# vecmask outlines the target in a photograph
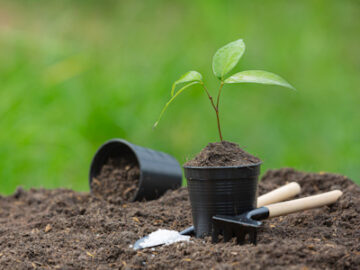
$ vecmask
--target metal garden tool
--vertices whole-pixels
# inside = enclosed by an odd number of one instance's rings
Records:
[[[257,204],[258,207],[261,207],[265,205],[273,203],[282,201],[293,197],[299,194],[301,190],[301,188],[298,183],[294,182],[287,184],[276,189],[270,192],[258,197]],[[136,250],[145,248],[143,245],[149,238],[149,236],[146,236],[136,241],[133,247]],[[180,232],[178,233],[181,235],[193,235],[194,233],[194,226],[191,226]],[[151,246],[146,246],[146,248],[150,247],[153,247],[161,245],[166,243],[166,242],[165,238],[163,243],[157,243]]]
[[[259,220],[285,215],[301,211],[319,207],[335,203],[342,194],[341,190],[336,190],[316,195],[284,202],[272,204],[255,209],[236,216],[228,216],[218,215],[213,217],[213,226],[212,241],[215,243],[219,241],[218,236],[222,232],[224,242],[228,241],[235,236],[238,244],[244,244],[247,236],[251,243],[256,244],[257,238],[257,229],[263,224]]]

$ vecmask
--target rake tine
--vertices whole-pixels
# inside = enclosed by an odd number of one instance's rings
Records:
[[[236,236],[237,240],[237,244],[241,245],[244,244],[245,240],[245,233],[243,229],[241,229],[237,231]]]
[[[256,228],[255,228],[250,231],[252,232],[249,232],[249,238],[251,243],[255,245],[257,245],[257,232]]]
[[[220,230],[218,225],[217,222],[213,224],[212,237],[212,243],[217,243],[219,242],[218,235],[220,234]]]
[[[226,224],[224,230],[223,229],[223,234],[224,242],[226,242],[230,241],[231,237],[232,239],[233,233],[231,226],[228,224]]]

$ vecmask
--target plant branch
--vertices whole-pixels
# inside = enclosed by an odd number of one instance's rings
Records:
[[[213,107],[216,112],[217,110],[217,108],[216,107],[213,99],[209,92],[205,86],[204,83],[201,83],[201,84],[203,87],[207,95],[211,102],[212,106]]]
[[[213,108],[214,108],[216,115],[217,119],[217,123],[219,135],[221,141],[223,141],[221,129],[220,122],[218,107],[218,99],[217,102],[217,106],[216,106],[212,97],[207,89],[204,84],[205,83],[201,83],[201,84],[203,87],[205,91],[208,96],[208,98],[209,98]],[[219,100],[219,97],[218,98]]]
[[[220,99],[221,91],[224,85],[224,83],[222,80],[221,82],[217,98],[217,102],[216,106],[217,110],[219,109],[219,105]]]

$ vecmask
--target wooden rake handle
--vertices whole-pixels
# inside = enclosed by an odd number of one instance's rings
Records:
[[[261,207],[267,205],[283,201],[294,197],[300,193],[301,189],[300,185],[299,184],[295,182],[291,182],[272,191],[268,193],[258,197],[257,203],[257,207]]]
[[[335,190],[329,192],[294,200],[278,203],[267,205],[266,207],[269,211],[269,217],[274,217],[281,216],[301,211],[319,207],[335,203],[343,193],[339,190]]]

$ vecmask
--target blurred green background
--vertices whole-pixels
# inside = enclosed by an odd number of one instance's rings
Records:
[[[262,172],[269,168],[292,167],[308,171],[326,171],[344,174],[360,183],[360,19],[360,2],[355,0],[331,1],[147,1],[30,1],[0,0],[0,194],[10,194],[17,186],[54,188],[64,187],[88,191],[88,169],[93,154],[104,141],[116,137],[124,138],[134,143],[170,153],[182,163],[196,154],[209,142],[218,141],[215,115],[201,88],[197,86],[186,92],[170,108],[155,131],[152,126],[169,97],[172,82],[188,70],[197,70],[204,74],[208,87],[214,92],[218,84],[211,71],[212,56],[220,46],[242,37],[248,48],[235,71],[250,69],[264,69],[281,75],[297,88],[297,93],[280,87],[245,84],[225,86],[222,97],[221,112],[224,138],[235,142],[264,161]]]

